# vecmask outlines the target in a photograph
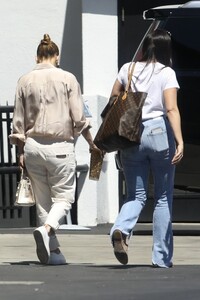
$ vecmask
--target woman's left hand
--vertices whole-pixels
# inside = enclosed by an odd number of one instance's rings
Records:
[[[100,149],[93,143],[94,144],[90,145],[90,150],[89,148],[90,153],[93,151],[97,151],[101,154],[102,158],[103,158],[106,152]]]

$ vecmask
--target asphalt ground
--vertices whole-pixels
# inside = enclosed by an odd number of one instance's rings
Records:
[[[109,236],[110,223],[85,230],[76,228],[58,230],[57,234],[61,245],[61,250],[67,259],[67,264],[60,266],[45,266],[39,263],[35,251],[35,243],[32,234],[33,228],[18,228],[0,229],[0,300],[23,299],[54,300],[71,299],[73,300],[84,299],[119,300],[117,299],[146,300],[151,299],[184,300],[188,299],[195,300],[200,300],[200,224],[175,224],[174,229],[174,267],[169,269],[160,269],[151,267],[151,249],[152,245],[151,224],[138,224],[129,246],[129,262],[127,266],[120,265],[114,256]]]

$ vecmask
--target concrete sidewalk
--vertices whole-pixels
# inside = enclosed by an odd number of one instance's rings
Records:
[[[112,226],[108,224],[106,225],[98,226],[90,229],[90,230],[58,230],[57,233],[63,254],[64,254],[69,264],[82,264],[105,265],[120,265],[113,255],[113,250],[110,242],[109,231]],[[30,264],[38,264],[38,260],[35,251],[35,244],[32,233],[35,228],[22,228],[20,229],[0,229],[0,239],[1,243],[0,252],[0,264],[2,265],[15,263]],[[200,265],[200,228],[199,224],[181,224],[174,226],[174,265]],[[134,236],[133,236],[129,245],[129,265],[151,265],[151,251],[152,245],[151,224],[138,224]]]
[[[199,300],[200,290],[199,280],[200,268],[200,247],[199,224],[179,224],[175,226],[174,247],[174,267],[169,269],[152,268],[151,263],[151,251],[152,245],[151,224],[138,224],[134,235],[130,242],[129,251],[129,264],[125,266],[122,265],[115,259],[109,237],[110,224],[95,227],[90,230],[58,230],[58,238],[61,245],[61,249],[67,260],[68,265],[54,266],[47,266],[40,264],[35,252],[35,244],[32,233],[34,228],[8,229],[0,229],[0,294],[1,300],[36,300],[64,300],[68,299],[77,300],[120,300],[124,299],[129,300],[185,300],[190,299],[195,300]]]

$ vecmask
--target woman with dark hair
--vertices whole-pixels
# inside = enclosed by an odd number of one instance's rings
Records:
[[[179,111],[177,104],[177,90],[179,87],[175,73],[171,67],[171,38],[168,32],[161,30],[155,30],[147,35],[144,40],[142,47],[142,57],[139,61],[135,63],[131,86],[132,90],[136,90],[148,93],[144,104],[142,114],[141,137],[141,144],[121,151],[120,156],[126,183],[127,191],[127,197],[111,230],[111,237],[115,255],[121,264],[128,264],[128,241],[134,228],[147,199],[149,174],[151,170],[154,182],[154,201],[153,224],[153,238],[152,263],[154,267],[172,267],[173,249],[172,214],[173,189],[174,183],[175,165],[180,162],[183,156],[183,141],[181,129],[181,123]],[[126,63],[120,70],[112,90],[111,96],[116,96],[125,88],[128,78],[128,71],[131,63]]]
[[[11,143],[18,145],[18,152],[20,167],[22,168],[26,167],[27,171],[32,183],[36,201],[37,219],[39,227],[33,231],[36,244],[38,257],[42,264],[64,264],[66,261],[64,256],[59,249],[59,244],[55,232],[59,227],[74,202],[75,188],[75,176],[76,164],[74,148],[74,138],[82,134],[88,143],[91,150],[101,151],[94,145],[90,130],[90,125],[84,114],[83,101],[79,85],[74,75],[57,67],[58,66],[59,50],[57,46],[50,38],[48,34],[45,34],[37,49],[37,64],[34,70],[23,76],[19,79],[16,90],[15,105],[13,120],[13,129],[10,138]]]

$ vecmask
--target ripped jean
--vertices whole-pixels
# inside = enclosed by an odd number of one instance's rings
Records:
[[[154,201],[153,224],[153,238],[152,263],[162,267],[170,267],[172,263],[173,251],[173,237],[171,217],[172,217],[172,207],[175,167],[171,162],[175,152],[175,142],[172,130],[168,121],[165,117],[160,117],[143,121],[142,128],[141,144],[121,151],[121,160],[123,168],[127,190],[127,197],[111,230],[111,237],[114,230],[118,229],[130,237],[136,223],[142,210],[145,205],[147,197],[150,170],[153,176],[154,186]]]

